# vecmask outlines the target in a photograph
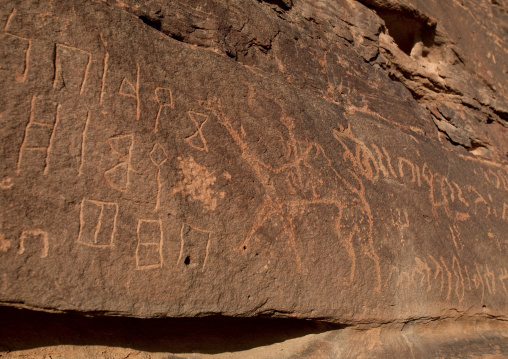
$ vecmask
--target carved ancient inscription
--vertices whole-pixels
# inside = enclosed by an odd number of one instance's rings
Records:
[[[31,229],[29,230],[23,230],[20,237],[19,244],[18,254],[21,255],[28,251],[34,249],[40,251],[40,257],[45,259],[48,255],[49,247],[48,233],[40,229]]]
[[[60,109],[61,105],[44,99],[34,95],[31,100],[29,120],[26,126],[22,143],[20,147],[17,164],[17,173],[21,172],[22,168],[22,163],[26,162],[30,160],[30,167],[42,167],[43,173],[47,174],[49,170],[51,152],[55,139],[55,132],[58,126]]]
[[[482,301],[486,294],[496,295],[496,282],[505,285],[504,269],[490,268],[489,264],[479,264],[467,265],[461,264],[461,255],[466,247],[463,227],[473,216],[505,220],[504,215],[505,202],[468,184],[460,184],[437,171],[432,170],[426,162],[420,165],[407,158],[400,156],[392,156],[386,148],[372,144],[368,146],[353,134],[351,128],[340,127],[332,132],[334,137],[343,146],[343,159],[352,166],[358,177],[374,182],[383,177],[393,179],[405,184],[416,186],[427,193],[428,203],[437,225],[442,221],[443,215],[449,221],[447,238],[455,254],[451,258],[437,254],[428,254],[428,258],[416,257],[414,269],[409,271],[392,268],[385,281],[385,285],[395,277],[397,287],[408,288],[413,286],[425,287],[427,291],[433,290],[448,300],[457,300],[460,304],[468,291],[481,291]],[[393,225],[399,229],[404,243],[404,229],[410,227],[410,218],[406,211],[392,210]],[[503,182],[506,177],[506,171],[489,169],[485,174],[485,178],[497,189],[503,189]],[[487,230],[484,238],[495,242],[501,252],[501,246],[499,240],[495,235]]]
[[[180,235],[181,243],[181,248],[178,260],[177,261],[177,265],[183,265],[189,268],[193,268],[201,270],[203,272],[206,266],[209,254],[211,236],[211,232],[191,226],[185,223],[181,227]]]
[[[421,288],[428,292],[433,292],[442,295],[446,301],[457,300],[460,304],[464,301],[466,293],[477,292],[481,293],[481,302],[484,302],[486,294],[493,295],[499,292],[499,288],[502,288],[502,292],[506,295],[507,289],[505,281],[508,279],[508,273],[506,268],[501,268],[498,270],[493,269],[487,264],[481,265],[475,262],[468,264],[464,264],[460,262],[460,258],[454,255],[451,259],[447,259],[443,256],[437,256],[429,255],[426,257],[415,257],[413,269],[410,271],[399,271],[394,267],[387,278],[386,283],[392,279],[396,279],[396,284],[399,288],[408,289]]]
[[[240,252],[249,247],[251,240],[261,228],[276,220],[281,222],[298,270],[301,272],[305,271],[298,248],[298,238],[295,232],[294,222],[305,210],[325,206],[335,208],[333,227],[338,240],[348,257],[349,274],[348,285],[352,285],[356,275],[357,257],[362,254],[372,262],[373,272],[377,282],[375,291],[381,290],[381,272],[380,261],[375,249],[372,235],[373,219],[369,204],[365,197],[363,181],[353,173],[348,174],[360,184],[353,185],[346,177],[340,175],[326,154],[322,146],[317,143],[298,138],[295,132],[295,120],[284,113],[279,120],[286,130],[287,135],[279,134],[284,140],[284,164],[279,167],[274,167],[263,161],[261,154],[252,149],[248,141],[249,134],[240,126],[235,126],[225,113],[218,99],[202,104],[211,111],[220,123],[227,130],[235,144],[240,149],[242,158],[248,163],[259,182],[265,189],[264,199],[254,219],[246,236],[239,247]],[[283,192],[292,194],[282,196]]]
[[[55,45],[55,60],[54,69],[53,88],[67,91],[71,93],[76,93],[83,94],[92,61],[92,54],[89,52],[80,48],[57,43]]]
[[[136,120],[137,122],[140,118],[140,68],[139,64],[136,64],[137,71],[136,74],[136,79],[134,84],[126,78],[124,78],[118,91],[119,94],[125,97],[131,98],[136,101]],[[105,57],[105,70],[107,63]]]
[[[131,163],[132,150],[134,145],[134,135],[132,134],[115,136],[107,140],[113,156],[118,159],[118,163],[104,172],[104,177],[108,185],[119,191],[126,191],[130,182],[130,172],[133,171]]]
[[[16,14],[17,14],[17,10],[13,9],[6,22],[3,31],[3,41],[7,41],[13,43],[14,46],[6,46],[5,49],[10,48],[21,49],[23,55],[19,58],[12,58],[12,52],[3,54],[1,69],[9,69],[13,71],[15,80],[22,83],[26,81],[27,75],[29,70],[30,50],[31,52],[32,40],[29,38],[16,34],[11,31],[11,25]]]
[[[163,264],[162,245],[163,247],[163,233],[161,220],[139,219],[137,226],[137,237],[136,260],[136,269],[143,270],[150,269],[161,268]]]
[[[162,185],[160,176],[161,166],[167,161],[168,157],[167,153],[162,146],[158,143],[156,143],[153,148],[149,155],[150,159],[157,169],[156,179],[157,183],[157,197],[156,201],[155,210],[158,210],[160,207],[161,195],[162,189]]]
[[[161,115],[164,109],[168,108],[173,109],[174,107],[172,92],[170,88],[159,87],[155,89],[155,95],[158,105],[158,111],[155,122],[154,133],[157,133],[160,121]]]
[[[207,142],[204,136],[202,131],[205,124],[208,120],[209,116],[205,114],[199,113],[192,111],[188,111],[188,115],[191,120],[196,127],[196,131],[190,136],[184,139],[192,147],[200,151],[204,151],[208,152]]]
[[[80,227],[77,242],[89,246],[101,248],[112,247],[114,246],[114,239],[116,232],[116,225],[118,213],[118,204],[112,202],[108,202],[85,199],[85,197],[82,201],[80,209]]]

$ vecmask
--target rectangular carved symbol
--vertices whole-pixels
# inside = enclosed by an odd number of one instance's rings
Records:
[[[156,220],[138,219],[137,233],[138,243],[136,250],[136,269],[148,269],[161,268],[163,261],[162,253],[163,237],[162,225],[161,220]]]
[[[34,95],[31,101],[29,121],[26,127],[22,143],[19,152],[17,164],[17,173],[21,172],[22,162],[29,162],[28,167],[42,167],[45,175],[49,169],[49,163],[51,152],[55,139],[55,132],[59,122],[60,104],[52,102]],[[25,158],[26,152],[31,154],[30,158]]]
[[[204,271],[208,256],[211,236],[211,232],[193,227],[184,223],[182,226],[180,235],[181,237],[181,249],[177,264],[178,265],[183,265],[189,268],[201,269],[201,271]]]
[[[49,248],[48,233],[42,230],[38,229],[33,229],[29,230],[25,230],[21,233],[18,254],[24,254],[28,251],[41,251],[40,258],[46,258],[48,255]]]
[[[0,39],[4,43],[0,47],[0,70],[11,70],[14,74],[14,79],[18,82],[25,82],[29,68],[30,51],[32,42],[30,38],[18,35],[11,32],[11,24],[18,10],[13,9],[6,22],[3,30],[4,34]]]
[[[53,83],[53,88],[57,88],[58,90],[65,89],[72,92],[82,94],[84,91],[88,74],[92,60],[92,55],[90,52],[74,47],[61,44],[56,44],[55,53],[55,69]]]
[[[82,244],[95,247],[112,247],[116,230],[116,224],[118,213],[118,205],[113,202],[106,202],[84,199],[81,204],[80,219],[80,228],[77,242]]]

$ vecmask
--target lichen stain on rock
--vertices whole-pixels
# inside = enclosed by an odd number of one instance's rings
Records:
[[[216,182],[216,177],[203,166],[199,164],[191,157],[187,158],[183,157],[178,157],[180,170],[179,172],[182,178],[180,182],[173,188],[172,192],[173,194],[180,193],[186,197],[190,197],[192,201],[198,201],[202,203],[204,212],[215,211],[217,204],[217,198],[224,198],[226,192],[221,192],[217,193],[213,191],[211,187]]]

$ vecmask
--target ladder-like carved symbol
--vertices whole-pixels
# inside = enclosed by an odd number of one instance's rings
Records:
[[[130,82],[127,78],[124,78],[119,89],[118,93],[123,96],[134,98],[136,101],[136,121],[140,119],[140,98],[139,94],[140,82],[140,68],[139,64],[136,64],[137,68],[136,81],[135,85]]]
[[[83,94],[86,83],[92,60],[92,54],[85,50],[79,48],[56,43],[55,46],[55,57],[53,87],[60,89],[65,88],[75,92],[79,91],[79,95]],[[67,64],[67,68],[63,68],[62,64],[63,62]]]
[[[126,135],[121,135],[113,137],[107,140],[113,154],[119,158],[120,162],[113,167],[104,172],[104,177],[107,183],[113,188],[120,191],[126,191],[130,181],[130,172],[132,171],[131,164],[132,149],[134,145],[134,134],[128,134]]]
[[[84,199],[82,201],[80,211],[80,227],[77,242],[89,246],[102,248],[114,246],[114,239],[116,232],[116,225],[118,213],[118,204],[113,202],[107,202]]]
[[[160,144],[156,143],[150,153],[150,158],[152,162],[157,168],[157,196],[155,210],[158,210],[160,207],[160,199],[162,188],[160,176],[161,166],[166,162],[168,158],[167,154],[163,148]]]
[[[136,250],[136,269],[142,270],[149,269],[161,268],[163,264],[162,248],[163,244],[163,238],[162,223],[160,219],[156,220],[142,219],[138,219],[137,234],[138,242]]]
[[[45,103],[46,107],[45,109],[37,114],[41,116],[41,120],[36,119],[35,111],[36,109],[37,96],[34,95],[31,101],[29,121],[25,129],[24,137],[19,151],[17,165],[17,173],[21,172],[21,167],[24,151],[35,151],[42,152],[44,157],[44,169],[43,173],[47,175],[49,168],[49,158],[54,142],[54,135],[59,122],[60,104],[55,103],[53,102]],[[51,112],[55,111],[54,117]]]
[[[25,247],[28,241],[34,239],[41,239],[43,246],[40,258],[46,258],[48,255],[49,248],[48,233],[40,229],[32,229],[30,230],[24,230],[21,234],[20,239],[20,243],[18,253],[20,255],[25,253]]]
[[[181,248],[178,260],[177,261],[177,265],[182,263],[189,268],[200,268],[202,272],[204,272],[209,254],[209,250],[211,238],[211,232],[191,226],[183,222],[180,233],[181,241]]]
[[[158,133],[158,126],[160,121],[160,117],[162,112],[164,108],[169,108],[173,109],[174,107],[172,92],[170,88],[165,88],[159,87],[155,89],[155,96],[157,100],[159,107],[155,122],[154,133]]]
[[[31,46],[31,39],[23,36],[17,35],[9,31],[10,25],[13,18],[18,11],[14,8],[8,18],[3,30],[4,32],[4,36],[10,36],[16,41],[26,42],[25,51],[24,49],[23,72],[15,72],[15,80],[18,82],[25,82],[29,68],[29,61]]]
[[[191,120],[196,126],[196,132],[190,136],[184,139],[188,144],[194,148],[200,151],[204,151],[208,152],[207,142],[202,132],[203,127],[208,120],[209,116],[205,114],[199,113],[192,111],[188,111],[188,114]]]

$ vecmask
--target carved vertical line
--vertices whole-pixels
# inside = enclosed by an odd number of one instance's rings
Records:
[[[94,235],[94,244],[97,244],[97,239],[98,235],[100,232],[102,223],[102,219],[105,205],[104,203],[101,203],[101,210],[98,219]]]
[[[202,272],[204,272],[205,268],[208,258],[209,254],[209,250],[211,239],[211,235],[209,232],[208,236],[208,240],[207,242],[205,258],[203,263]]]
[[[154,129],[154,133],[157,133],[158,131],[159,120],[162,110],[163,106],[160,104],[159,103],[159,107],[157,115]]]
[[[53,86],[51,87],[55,88],[56,87],[58,72],[58,64],[59,60],[58,51],[58,44],[55,44],[54,51],[54,57],[53,61],[54,65],[54,73]]]
[[[140,118],[140,101],[139,96],[140,78],[140,68],[139,64],[136,64],[137,68],[136,90],[136,109],[137,111],[136,116],[136,120],[137,122]]]
[[[81,175],[82,173],[82,168],[84,163],[85,149],[85,144],[86,136],[90,119],[91,115],[90,111],[87,112],[87,117],[82,135],[81,152],[81,156],[80,165],[78,169],[78,174]]]
[[[163,254],[162,249],[163,251],[164,234],[162,224],[162,222],[159,218],[158,222],[159,224],[160,236],[159,249],[160,267],[161,269],[163,266]]]
[[[450,298],[452,287],[452,280],[451,273],[446,265],[444,258],[441,255],[440,259],[441,263],[442,263],[445,270],[448,278],[448,290],[446,300],[449,300]]]
[[[49,170],[49,163],[50,153],[53,146],[55,133],[60,119],[60,112],[61,104],[59,103],[56,110],[56,118],[52,133],[51,134],[50,138],[49,145],[46,151],[46,164],[43,172],[46,176]]]
[[[180,233],[181,245],[179,256],[177,262],[177,264],[179,264],[183,253],[184,241],[183,237],[184,239],[183,232],[185,227],[185,223],[183,223],[181,229]]]
[[[78,234],[78,238],[77,241],[80,242],[82,231],[85,223],[84,218],[84,208],[85,198],[83,198],[80,207],[80,213],[79,218],[80,222],[80,226]]]
[[[17,168],[16,172],[19,173],[21,170],[21,165],[22,153],[24,149],[28,130],[32,122],[33,122],[34,114],[35,100],[36,102],[37,95],[33,95],[31,101],[29,119],[29,121],[25,129],[24,135],[22,143],[20,147],[19,156],[18,154]]]
[[[85,73],[83,79],[80,90],[80,96],[84,91],[84,90],[86,82],[91,64],[92,60],[92,54],[87,52],[88,57],[88,61],[85,69]]]
[[[41,254],[41,258],[45,258],[48,256],[49,250],[49,243],[48,236],[46,232],[42,232],[44,233],[41,233],[43,237],[43,250]]]
[[[158,190],[157,194],[156,205],[155,210],[161,209],[160,208],[160,198],[162,187],[161,189],[160,172],[160,166],[157,166],[157,178]]]
[[[136,268],[139,268],[139,256],[140,240],[140,227],[142,222],[138,218],[137,231],[137,238],[136,255],[135,257],[136,261]]]
[[[382,149],[382,150],[386,157],[387,161],[388,168],[390,172],[394,178],[398,178],[396,173],[391,163],[391,159],[387,151],[383,146]]]
[[[104,60],[103,71],[101,87],[100,98],[100,103],[102,106],[103,102],[104,94],[106,82],[106,76],[108,68],[109,53],[107,51],[104,58]]]
[[[25,53],[25,68],[23,72],[20,77],[16,76],[16,81],[21,82],[25,82],[29,68],[29,59],[31,47],[31,39],[27,39],[28,43],[28,45],[27,49]],[[20,74],[15,74],[18,75]]]

